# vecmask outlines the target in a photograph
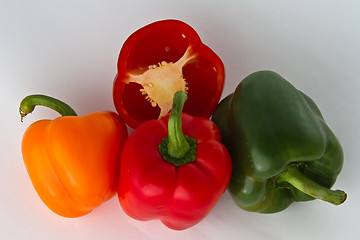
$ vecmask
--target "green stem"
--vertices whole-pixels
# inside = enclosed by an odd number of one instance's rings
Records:
[[[21,117],[21,121],[23,121],[23,118],[34,110],[35,106],[40,105],[48,107],[56,111],[63,116],[77,116],[76,112],[68,105],[65,103],[57,99],[48,96],[42,95],[29,95],[22,100],[20,104],[19,110]]]
[[[288,183],[299,190],[315,198],[331,203],[335,205],[339,205],[346,200],[347,195],[344,191],[338,190],[332,190],[325,187],[315,182],[308,178],[300,171],[296,165],[292,165],[294,166],[290,166],[277,178],[276,183]]]
[[[159,150],[163,157],[169,162],[175,165],[175,166],[179,166],[195,160],[196,148],[196,140],[184,135],[182,131],[182,124],[181,117],[184,104],[187,99],[187,95],[184,91],[179,91],[175,93],[173,101],[173,105],[168,122],[168,137],[164,138],[159,146]]]
[[[181,117],[184,104],[187,99],[187,95],[184,91],[180,91],[175,93],[173,103],[173,105],[168,122],[168,136],[169,140],[168,147],[168,152],[171,157],[178,158],[183,158],[190,149],[189,143],[186,140],[184,135],[182,131],[182,124]]]

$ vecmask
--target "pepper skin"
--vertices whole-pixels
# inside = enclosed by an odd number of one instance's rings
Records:
[[[117,113],[109,112],[95,112],[85,116],[77,117],[75,112],[67,105],[55,99],[41,95],[31,95],[24,99],[21,104],[20,111],[23,117],[34,109],[34,105],[42,105],[50,107],[64,115],[53,120],[40,120],[30,125],[25,132],[22,141],[22,149],[23,159],[28,173],[33,185],[39,196],[48,208],[60,216],[73,218],[87,214],[104,202],[114,196],[117,190],[119,161],[122,147],[127,137],[127,128]]]
[[[175,97],[174,104],[175,108],[171,111],[170,118],[166,116],[160,120],[151,120],[139,126],[126,141],[121,156],[120,181],[118,195],[120,203],[124,211],[132,218],[143,221],[154,219],[159,219],[168,227],[175,230],[181,230],[191,227],[201,221],[211,210],[227,188],[231,175],[232,165],[229,153],[221,142],[220,133],[214,123],[208,119],[196,117],[183,113],[179,109],[181,104]]]
[[[123,45],[119,55],[117,66],[118,73],[115,78],[113,88],[113,100],[117,111],[124,120],[130,127],[135,128],[145,121],[153,119],[159,119],[165,115],[171,110],[173,97],[176,91],[187,91],[188,99],[184,107],[184,112],[194,116],[209,118],[215,109],[220,99],[223,88],[225,75],[224,66],[220,58],[208,47],[202,43],[200,38],[194,29],[185,23],[177,20],[162,20],[150,24],[141,28],[130,35]]]
[[[240,83],[234,92],[221,101],[212,118],[221,131],[223,141],[229,150],[233,161],[233,172],[229,187],[230,193],[237,204],[242,208],[248,211],[264,213],[272,213],[282,211],[295,201],[305,201],[317,198],[338,205],[345,201],[347,195],[341,190],[330,190],[342,168],[343,162],[343,151],[337,139],[325,122],[316,104],[307,96],[301,92],[279,75],[270,71],[259,71],[248,76]]]

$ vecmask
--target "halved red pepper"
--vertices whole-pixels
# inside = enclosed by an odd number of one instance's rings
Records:
[[[133,33],[125,42],[120,52],[117,66],[118,72],[114,82],[113,91],[113,98],[116,109],[129,126],[135,128],[146,120],[159,119],[164,116],[170,111],[174,94],[178,91],[187,91],[188,99],[184,107],[184,112],[196,116],[209,118],[212,114],[220,99],[223,88],[225,75],[224,66],[220,58],[207,46],[203,44],[195,30],[187,24],[178,20],[164,20],[149,24]]]
[[[230,180],[232,169],[232,163],[228,151],[222,143],[219,131],[215,124],[208,119],[192,116],[181,112],[186,98],[186,93],[180,91],[175,94],[174,101],[174,106],[170,114],[159,120],[151,120],[144,123],[135,130],[125,143],[121,156],[118,197],[123,210],[131,217],[138,220],[160,219],[167,227],[177,230],[181,230],[191,227],[201,221],[211,210],[225,191]]]

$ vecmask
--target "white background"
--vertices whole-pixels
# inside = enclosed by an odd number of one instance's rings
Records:
[[[359,144],[360,92],[360,4],[357,0],[339,1],[326,0],[240,1],[180,0],[175,1],[143,0],[124,1],[60,0],[47,1],[35,0],[0,0],[0,54],[1,108],[0,217],[0,239],[213,239],[327,239],[354,239],[359,236],[360,194],[360,149]],[[344,167],[334,187],[346,191],[349,197],[344,204],[338,207],[319,201],[294,204],[281,213],[269,215],[245,212],[234,204],[227,191],[211,213],[199,224],[185,231],[174,231],[166,228],[159,221],[139,222],[128,217],[121,209],[116,197],[105,203],[88,215],[75,219],[65,219],[54,214],[43,205],[33,188],[23,164],[20,147],[22,136],[28,125],[39,119],[58,117],[49,109],[39,108],[21,124],[17,107],[24,96],[40,92],[61,99],[69,104],[81,115],[103,110],[115,110],[112,101],[112,86],[118,54],[124,41],[132,32],[152,21],[173,18],[185,21],[197,31],[204,42],[222,58],[226,68],[226,81],[223,97],[230,93],[245,76],[257,70],[269,69],[276,71],[309,96],[318,104],[328,124],[342,144],[345,154]]]

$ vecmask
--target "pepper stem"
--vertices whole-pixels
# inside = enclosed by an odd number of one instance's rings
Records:
[[[339,205],[345,201],[348,195],[343,191],[339,190],[332,190],[325,187],[315,182],[308,178],[299,170],[297,166],[290,166],[277,178],[276,183],[288,183],[299,190],[313,197],[330,203],[335,205]]]
[[[183,134],[182,129],[182,122],[181,117],[184,104],[187,99],[187,94],[183,91],[179,91],[175,93],[173,101],[173,105],[168,122],[168,137],[164,138],[159,146],[159,150],[163,157],[169,162],[175,165],[175,166],[179,166],[195,160],[196,150],[196,140],[189,137]]]
[[[23,121],[23,118],[34,110],[35,106],[40,105],[48,107],[56,111],[63,116],[77,116],[76,112],[68,105],[65,103],[57,99],[48,96],[42,95],[29,95],[22,100],[20,104],[19,110],[21,117],[21,121]]]
[[[187,94],[182,91],[177,91],[174,96],[173,105],[168,122],[168,136],[169,140],[168,147],[168,151],[169,155],[175,158],[183,158],[190,149],[189,143],[186,140],[184,135],[182,131],[182,125],[181,116],[184,104],[187,99]]]

